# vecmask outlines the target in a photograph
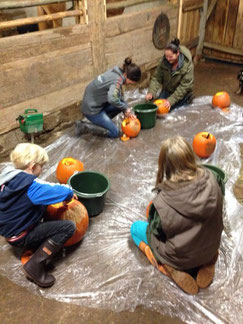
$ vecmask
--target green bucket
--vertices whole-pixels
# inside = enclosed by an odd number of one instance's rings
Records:
[[[141,124],[141,128],[144,129],[154,128],[156,121],[156,112],[158,108],[157,105],[151,103],[148,103],[144,104],[139,104],[134,106],[133,109],[137,116]]]
[[[227,175],[226,174],[223,170],[216,166],[209,164],[203,164],[203,166],[209,169],[217,174],[222,180],[225,185],[228,179]]]
[[[74,192],[78,197],[79,201],[85,206],[88,212],[89,217],[96,216],[102,212],[104,207],[106,194],[110,187],[110,182],[104,174],[98,172],[92,171],[81,171],[83,172],[78,172],[74,174],[68,179],[68,183],[72,188]]]

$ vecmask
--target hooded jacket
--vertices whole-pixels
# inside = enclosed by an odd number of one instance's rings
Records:
[[[128,107],[126,103],[122,99],[122,86],[125,82],[125,77],[122,70],[117,66],[111,69],[100,75],[95,79],[86,87],[81,108],[81,112],[85,115],[91,115],[98,114],[105,106],[105,105],[109,104],[119,109],[124,112]]]
[[[187,96],[191,95],[193,90],[194,78],[194,70],[191,53],[189,49],[184,46],[180,46],[180,52],[178,66],[176,70],[172,70],[171,64],[166,60],[165,56],[161,59],[150,82],[148,93],[152,93],[153,97],[156,97],[158,91],[163,85],[163,90],[169,93],[169,97],[167,99],[170,103],[171,107],[172,106]]]
[[[0,235],[8,238],[19,235],[19,234],[32,226],[36,225],[42,218],[47,205],[57,203],[69,199],[73,196],[73,191],[68,186],[46,182],[37,178],[33,175],[25,172],[22,170],[17,170],[11,167],[6,167],[0,175]]]
[[[222,212],[223,197],[220,187],[211,171],[201,168],[198,177],[190,181],[176,184],[168,181],[163,182],[160,188],[161,190],[153,201],[154,208],[150,208],[149,223],[147,233],[148,242],[157,260],[164,264],[168,264],[178,269],[185,270],[191,269],[207,263],[216,255],[220,244],[221,234],[223,229]]]

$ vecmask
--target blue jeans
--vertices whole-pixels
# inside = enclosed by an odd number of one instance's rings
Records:
[[[133,223],[130,229],[131,237],[132,235],[133,240],[138,247],[139,247],[140,242],[142,241],[147,244],[148,244],[146,233],[148,225],[148,222],[144,221],[137,221]]]
[[[93,123],[99,126],[108,130],[108,137],[113,138],[117,138],[120,134],[120,132],[117,126],[113,123],[111,119],[121,112],[121,110],[113,106],[108,104],[97,114],[93,115],[85,115],[86,118]]]
[[[29,231],[27,235],[21,239],[15,242],[11,243],[11,245],[22,248],[29,249],[36,249],[49,238],[59,245],[63,245],[74,233],[76,229],[76,225],[72,221],[66,220],[58,220],[56,221],[47,221],[37,224],[33,229]]]
[[[183,99],[179,100],[176,104],[172,105],[170,110],[172,110],[176,108],[178,108],[184,105],[188,105],[189,104],[188,99],[188,95],[186,95]],[[166,99],[171,95],[166,91],[164,90],[160,93],[159,98],[160,99]]]

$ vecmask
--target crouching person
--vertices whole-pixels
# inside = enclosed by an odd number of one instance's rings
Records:
[[[46,272],[45,267],[46,262],[53,256],[74,233],[76,229],[75,225],[72,221],[66,220],[43,222],[42,221],[47,205],[69,200],[74,196],[73,192],[68,186],[46,182],[37,178],[41,174],[43,165],[48,161],[48,156],[46,150],[37,145],[26,143],[21,143],[11,152],[10,158],[13,163],[14,168],[10,166],[5,168],[0,175],[0,233],[10,245],[17,247],[36,251],[24,266],[24,270],[28,278],[36,283],[39,287],[49,287],[53,285],[55,281],[54,276]]]

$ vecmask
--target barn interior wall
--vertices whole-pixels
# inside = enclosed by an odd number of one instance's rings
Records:
[[[44,131],[50,131],[47,116],[63,111],[65,116],[65,109],[73,110],[73,114],[69,116],[71,122],[81,117],[78,107],[83,95],[86,85],[99,73],[114,65],[121,65],[125,57],[132,56],[133,60],[145,71],[154,67],[161,56],[161,51],[155,48],[152,41],[152,32],[155,19],[162,12],[168,14],[171,27],[170,37],[176,37],[178,8],[177,3],[164,0],[154,2],[148,7],[138,7],[134,10],[128,9],[126,13],[114,17],[106,18],[101,7],[105,3],[101,1],[87,2],[89,17],[89,24],[81,24],[9,37],[0,38],[0,82],[1,92],[0,111],[1,115],[0,124],[0,156],[5,156],[18,142],[23,141],[23,135],[20,131],[16,119],[25,109],[32,108],[38,109],[38,112],[44,113]],[[59,118],[58,124],[63,118]]]

